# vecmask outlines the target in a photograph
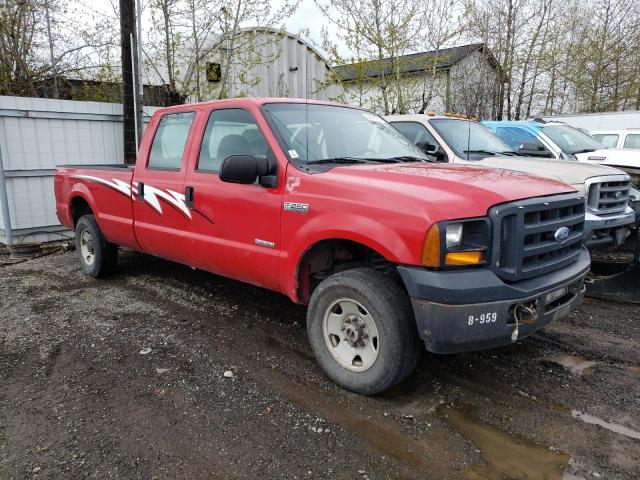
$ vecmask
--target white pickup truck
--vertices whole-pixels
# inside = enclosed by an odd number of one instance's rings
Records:
[[[629,234],[630,227],[637,219],[630,199],[634,192],[628,175],[622,171],[605,166],[546,158],[537,158],[536,152],[525,152],[512,148],[487,128],[478,122],[453,117],[411,114],[389,116],[384,118],[429,155],[441,162],[482,164],[486,166],[525,172],[562,181],[571,185],[585,196],[586,208],[585,230],[587,247],[621,246]]]

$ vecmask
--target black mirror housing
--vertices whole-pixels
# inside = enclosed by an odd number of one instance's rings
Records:
[[[425,142],[419,142],[416,144],[424,153],[429,154],[434,154],[436,153],[438,149],[436,145],[431,144],[427,141],[423,141]]]
[[[277,162],[266,157],[257,157],[246,155],[233,155],[228,157],[223,161],[219,175],[220,180],[228,183],[249,184],[254,184],[258,179],[260,185],[266,187],[273,188],[277,186],[277,177],[276,173],[277,167]]]
[[[520,145],[518,149],[518,153],[530,156],[544,157],[548,158],[552,158],[553,154],[543,146],[538,144],[534,142],[525,142]]]
[[[247,184],[251,184],[256,182],[258,175],[258,163],[256,158],[252,156],[242,155],[233,155],[226,158],[225,159],[222,164],[219,176],[221,181],[232,183]]]
[[[435,152],[435,157],[437,162],[445,162],[445,163],[449,161],[446,151],[444,150],[442,146],[439,146]]]

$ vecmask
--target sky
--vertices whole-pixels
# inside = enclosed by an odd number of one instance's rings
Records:
[[[309,39],[322,53],[321,43],[322,41],[321,30],[324,25],[332,32],[336,31],[335,27],[328,24],[328,21],[324,18],[322,13],[313,0],[302,0],[296,12],[285,25],[286,30],[297,35],[302,30],[308,29]],[[343,47],[341,54],[347,53]],[[337,36],[333,35],[334,41]]]

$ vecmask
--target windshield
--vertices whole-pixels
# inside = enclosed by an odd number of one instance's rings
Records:
[[[585,153],[604,148],[602,144],[589,135],[573,127],[566,125],[547,125],[541,131],[561,149],[563,153],[571,155],[578,153]]]
[[[478,154],[482,159],[488,155],[506,153],[514,153],[513,149],[506,144],[496,135],[489,130],[483,125],[471,121],[452,119],[433,119],[429,121],[434,128],[447,144],[454,151],[458,157],[478,159]]]
[[[264,104],[263,109],[278,133],[290,158],[297,163],[320,163],[337,159],[347,159],[353,162],[398,159],[406,159],[429,160],[423,153],[393,127],[377,115],[357,109],[330,105],[291,103]]]

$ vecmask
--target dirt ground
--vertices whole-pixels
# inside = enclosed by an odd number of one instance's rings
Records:
[[[305,310],[280,295],[140,254],[123,253],[117,275],[102,281],[82,276],[74,252],[59,253],[0,268],[0,478],[185,479],[207,478],[458,479],[640,479],[640,307],[587,299],[576,312],[522,342],[497,350],[448,356],[424,355],[416,372],[406,382],[384,395],[367,398],[344,391],[327,381],[313,359],[305,333]]]

